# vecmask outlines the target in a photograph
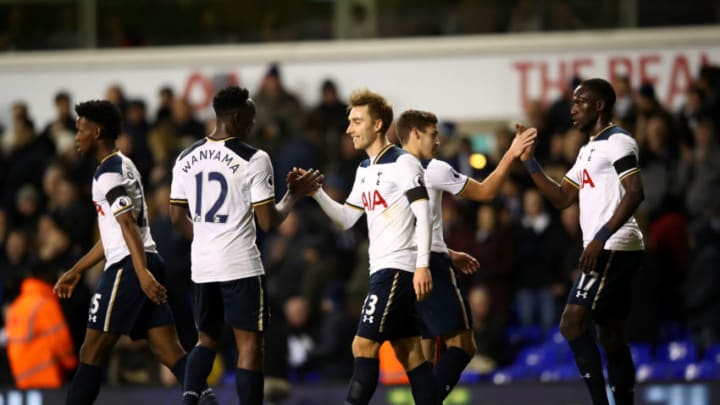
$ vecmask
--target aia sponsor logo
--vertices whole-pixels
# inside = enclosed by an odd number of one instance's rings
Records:
[[[364,208],[368,211],[372,211],[377,208],[380,207],[385,210],[388,207],[386,202],[378,190],[362,192],[362,200]]]

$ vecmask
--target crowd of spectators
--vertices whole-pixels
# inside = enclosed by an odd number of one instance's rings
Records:
[[[720,68],[704,66],[686,93],[686,102],[678,111],[670,111],[657,100],[651,83],[632,83],[622,76],[614,83],[618,96],[615,122],[630,131],[638,141],[646,198],[637,215],[645,236],[647,251],[644,269],[636,276],[634,301],[629,323],[631,340],[653,343],[665,338],[666,325],[675,324],[690,334],[701,349],[720,342],[720,256],[720,121]],[[548,331],[557,325],[565,297],[577,270],[577,260],[582,249],[577,206],[558,213],[534,190],[522,165],[517,164],[497,199],[487,204],[468,203],[446,195],[443,201],[444,233],[450,248],[470,253],[480,261],[480,270],[474,276],[459,276],[469,298],[478,352],[470,367],[486,371],[510,361],[513,353],[506,336],[509,327],[538,327]],[[267,274],[272,321],[266,335],[266,375],[293,381],[346,381],[352,372],[351,342],[368,282],[366,226],[359,224],[344,233],[332,227],[313,200],[305,199],[276,231],[258,238]],[[5,123],[0,140],[0,302],[5,310],[19,294],[21,282],[36,268],[58,276],[96,241],[95,211],[89,193],[95,162],[75,151],[72,95],[60,90],[55,97],[57,116],[43,127],[35,126],[30,108],[19,99],[13,104],[12,122]],[[190,308],[191,299],[189,245],[173,228],[168,217],[170,169],[179,150],[212,131],[214,123],[197,119],[190,103],[165,86],[159,91],[158,111],[147,111],[145,100],[127,99],[119,86],[110,86],[103,96],[117,105],[125,117],[125,126],[116,146],[134,160],[144,180],[153,236],[167,263],[169,300],[174,310],[183,346],[192,348],[196,338]],[[365,156],[354,148],[345,131],[347,120],[343,95],[332,81],[322,83],[320,103],[310,107],[283,85],[280,67],[271,65],[253,96],[257,107],[257,125],[248,142],[269,152],[273,161],[278,196],[284,192],[285,175],[292,167],[319,168],[326,174],[325,189],[336,201],[345,199],[358,164]],[[561,98],[548,105],[529,103],[525,125],[539,128],[537,155],[547,172],[559,180],[570,167],[584,139],[570,124],[568,98]],[[472,151],[471,135],[454,131],[455,125],[441,124],[443,144],[440,154],[459,171],[481,179],[493,169],[514,135],[509,124],[498,129],[485,167],[468,165]],[[115,351],[108,381],[119,384],[172,383],[172,378],[154,363],[144,343],[126,341]],[[77,352],[84,333],[91,292],[101,268],[97,269],[77,289],[71,299],[60,302]],[[13,384],[6,361],[0,361],[0,385]],[[223,359],[232,370],[234,345],[228,343]]]
[[[142,0],[91,0],[95,4],[93,13],[70,2],[17,0],[0,2],[0,51],[82,48],[87,46],[112,47],[246,43],[288,41],[482,34],[492,34],[512,32],[564,31],[568,30],[715,24],[720,20],[720,6],[716,0],[700,0],[679,3],[671,0],[635,1],[630,8],[621,0],[513,0],[507,1],[485,0],[396,0],[389,2],[366,0],[336,1],[310,1],[278,0],[271,2],[252,2],[239,5],[232,0],[196,0],[147,2]],[[92,34],[85,31],[89,27],[96,27]]]

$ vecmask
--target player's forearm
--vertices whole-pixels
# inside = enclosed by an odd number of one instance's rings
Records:
[[[574,202],[570,196],[563,189],[562,185],[558,183],[547,175],[536,160],[533,158],[522,162],[527,168],[534,183],[542,195],[549,200],[554,207],[558,209],[563,209],[568,207]]]
[[[346,206],[335,201],[326,194],[322,188],[312,195],[313,197],[327,215],[344,230],[351,228],[362,214],[362,212]]]
[[[193,224],[188,215],[188,211],[187,206],[177,206],[171,204],[169,212],[170,214],[170,219],[176,230],[185,238],[189,240],[193,240]]]
[[[509,151],[503,155],[496,168],[484,181],[480,182],[480,187],[479,189],[480,193],[476,193],[475,198],[471,198],[475,201],[488,201],[494,199],[508,176],[514,159]]]
[[[136,273],[145,271],[146,267],[146,257],[143,243],[137,226],[134,222],[130,213],[125,213],[123,219],[117,218],[120,224],[123,237],[130,253],[132,262]]]
[[[411,209],[416,219],[415,238],[417,245],[417,252],[416,267],[428,267],[430,258],[432,225],[428,200],[416,200],[411,205]]]
[[[612,216],[605,225],[610,234],[614,233],[630,219],[644,199],[644,196],[642,192],[632,191],[626,191],[626,193],[621,200],[617,208]]]
[[[279,202],[275,204],[275,211],[273,216],[271,220],[270,227],[273,228],[277,227],[279,224],[283,222],[290,212],[297,201],[288,190],[283,197]]]
[[[79,259],[71,269],[71,270],[76,272],[83,273],[94,266],[105,258],[104,254],[104,250],[102,240],[98,240],[94,246],[83,257]]]

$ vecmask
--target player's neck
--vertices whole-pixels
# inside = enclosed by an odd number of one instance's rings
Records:
[[[609,128],[616,125],[610,120],[598,120],[597,122],[590,131],[589,130],[588,136],[592,139],[596,137],[603,132]]]
[[[115,153],[119,150],[113,146],[107,146],[102,144],[98,144],[98,145],[95,152],[95,156],[98,162],[102,163],[106,158]]]
[[[384,136],[378,136],[376,140],[364,150],[367,152],[368,157],[373,158],[376,156],[389,144],[387,140]]]

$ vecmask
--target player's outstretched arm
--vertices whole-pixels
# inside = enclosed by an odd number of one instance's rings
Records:
[[[187,205],[179,205],[171,203],[169,210],[169,214],[171,221],[174,226],[181,234],[185,238],[189,240],[193,240],[193,224],[189,216],[189,210]]]
[[[470,255],[464,252],[456,251],[448,249],[453,268],[458,269],[462,274],[470,275],[476,272],[479,268],[479,263],[477,259]]]
[[[321,187],[321,183],[324,177],[320,171],[311,169],[302,173],[298,171],[294,170],[287,174],[287,178],[288,190],[280,201],[275,205],[272,200],[267,203],[255,206],[255,213],[261,228],[265,231],[273,229],[283,222],[296,202],[301,198],[307,195],[314,193]]]
[[[492,200],[496,196],[505,180],[507,179],[514,159],[519,158],[525,149],[531,147],[534,143],[537,136],[537,130],[534,128],[527,128],[517,133],[511,145],[502,157],[497,167],[484,181],[480,182],[472,178],[468,178],[468,184],[464,191],[460,194],[461,198],[474,201],[487,201]]]
[[[352,227],[362,215],[364,212],[362,209],[349,206],[348,204],[341,204],[331,198],[325,192],[321,187],[319,187],[310,194],[322,209],[341,229],[346,230]],[[305,174],[307,171],[301,168],[293,168],[293,171],[287,175],[289,175],[294,172],[301,174]]]
[[[120,225],[123,237],[130,252],[134,268],[142,289],[149,299],[158,304],[165,302],[167,299],[167,291],[165,287],[157,281],[150,271],[146,268],[146,259],[144,247],[136,221],[131,211],[131,209],[116,216],[116,220]]]
[[[561,185],[559,184],[545,174],[542,168],[534,156],[534,143],[530,146],[526,147],[520,156],[521,160],[530,174],[533,181],[540,191],[553,205],[556,209],[564,209],[578,201],[578,188],[564,179]],[[518,122],[515,126],[518,133],[524,132],[527,128]]]
[[[76,286],[81,279],[85,272],[104,259],[104,250],[102,240],[98,240],[88,253],[86,254],[73,265],[71,269],[62,274],[56,283],[53,290],[56,295],[60,298],[70,298]]]

